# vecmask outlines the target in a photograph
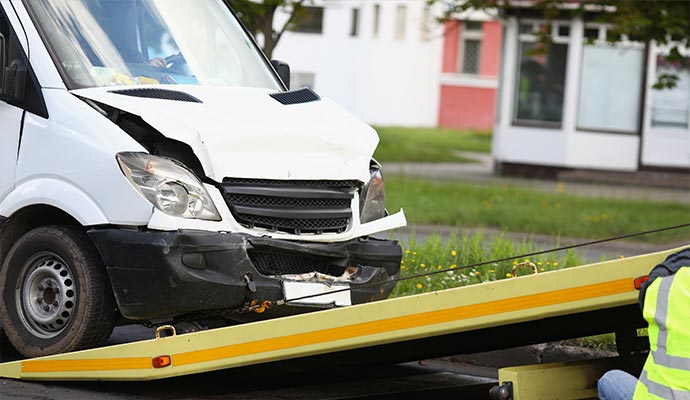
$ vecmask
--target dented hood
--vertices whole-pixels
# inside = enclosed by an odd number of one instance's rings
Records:
[[[225,177],[272,179],[357,179],[365,182],[369,180],[369,163],[378,141],[375,131],[327,99],[307,103],[284,105],[269,96],[272,92],[267,89],[188,86],[176,85],[153,88],[183,92],[197,98],[200,102],[191,102],[139,97],[115,93],[113,88],[104,87],[74,90],[74,94],[137,115],[166,137],[189,144],[201,162],[208,177],[220,182]]]

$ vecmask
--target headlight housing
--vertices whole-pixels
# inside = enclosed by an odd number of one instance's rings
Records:
[[[370,166],[370,172],[371,176],[369,181],[362,190],[360,200],[360,222],[364,223],[385,217],[387,214],[385,207],[385,188],[381,165],[377,161],[372,159]]]
[[[194,173],[177,161],[168,158],[151,155],[145,153],[126,152],[117,154],[116,158],[123,172],[132,185],[150,202],[159,210],[168,215],[185,218],[221,221],[220,216],[206,189]]]

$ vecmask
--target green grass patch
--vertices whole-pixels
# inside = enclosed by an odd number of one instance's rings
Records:
[[[462,227],[490,227],[508,231],[594,239],[632,233],[690,222],[690,204],[666,203],[617,199],[595,198],[574,196],[566,193],[550,193],[511,186],[481,185],[461,183],[435,182],[390,175],[386,176],[387,206],[389,210],[404,209],[409,222],[415,224],[435,224]],[[635,239],[652,243],[671,243],[690,240],[690,227],[640,237]]]
[[[579,347],[584,347],[599,350],[604,350],[606,351],[617,352],[615,333],[607,333],[609,334],[604,334],[567,340],[560,343],[567,345]]]
[[[528,261],[536,265],[539,273],[583,265],[585,261],[573,250],[536,256],[530,258],[491,264],[469,269],[461,268],[464,266],[539,251],[533,241],[514,242],[500,235],[489,237],[480,232],[470,235],[451,234],[449,238],[444,240],[438,235],[433,235],[418,243],[413,236],[407,243],[401,243],[404,251],[401,266],[400,279],[390,297],[399,297],[494,281],[513,278],[513,268],[516,264]],[[606,334],[563,341],[562,344],[616,352],[615,334]],[[531,273],[529,268],[515,271],[520,276]],[[411,279],[403,279],[418,275],[422,276]]]
[[[429,128],[376,127],[381,141],[373,157],[382,162],[473,162],[474,160],[461,157],[453,152],[457,151],[468,151],[489,153],[491,148],[491,133],[483,132],[449,129]]]
[[[569,251],[543,255],[522,260],[508,261],[467,269],[460,267],[537,251],[536,245],[531,241],[513,242],[500,235],[488,238],[480,232],[469,236],[452,235],[444,241],[439,235],[433,235],[418,244],[413,236],[408,243],[403,243],[404,252],[401,264],[401,278],[422,275],[418,278],[398,281],[392,296],[397,297],[511,278],[513,274],[513,268],[516,264],[527,261],[535,264],[540,272],[549,271],[581,265],[584,261],[573,251]],[[516,270],[517,275],[531,274],[530,268]]]

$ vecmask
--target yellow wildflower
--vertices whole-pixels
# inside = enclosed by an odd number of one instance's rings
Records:
[[[542,262],[540,261],[536,263],[538,264],[536,265],[541,266],[542,264]]]
[[[419,283],[416,285],[417,289],[422,289],[423,285],[420,283]]]
[[[509,278],[513,277],[512,276],[512,274],[510,273],[506,273],[506,277]]]
[[[554,262],[553,264],[554,266],[558,266],[558,262]]]
[[[452,250],[451,253],[451,254],[453,257],[457,256],[457,254],[456,250]]]
[[[420,267],[425,267],[425,265],[426,264],[422,263],[421,262]]]

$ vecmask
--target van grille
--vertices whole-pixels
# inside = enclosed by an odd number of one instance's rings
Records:
[[[325,274],[330,273],[332,259],[325,257],[299,255],[297,254],[277,253],[251,250],[247,253],[258,272],[268,276],[276,275],[299,274],[317,272]]]
[[[344,232],[349,225],[352,215],[351,204],[355,191],[361,187],[358,181],[317,181],[298,180],[292,181],[253,179],[225,178],[222,185],[225,199],[234,217],[239,223],[248,228],[258,227],[276,231],[298,234],[307,233]]]

